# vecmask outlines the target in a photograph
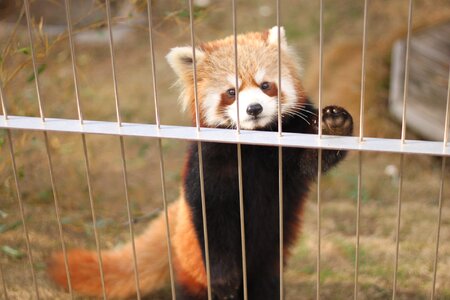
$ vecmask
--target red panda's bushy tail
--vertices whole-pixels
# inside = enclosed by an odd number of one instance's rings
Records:
[[[147,294],[162,287],[167,283],[169,275],[165,220],[163,213],[158,218],[152,221],[144,233],[136,238],[135,242],[141,294]],[[102,251],[102,258],[106,296],[113,298],[127,298],[136,294],[132,246],[130,242],[119,249],[115,250]],[[67,252],[72,289],[78,293],[91,296],[102,296],[102,288],[97,253],[93,251],[77,249]],[[49,275],[55,282],[64,287],[68,287],[63,255],[61,252],[53,254],[49,262],[48,267]],[[169,206],[169,215],[171,234],[176,225],[176,213],[179,200]]]

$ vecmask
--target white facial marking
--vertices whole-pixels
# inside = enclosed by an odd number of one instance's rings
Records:
[[[236,76],[233,74],[232,76],[231,74],[227,76],[227,80],[233,88],[234,86],[235,88],[236,82]],[[242,83],[242,81],[239,77],[238,79],[238,86],[240,87]]]
[[[263,82],[265,74],[266,74],[266,70],[264,69],[259,69],[256,73],[254,77],[254,79],[256,83],[261,84]]]
[[[251,129],[260,128],[265,126],[271,122],[276,116],[277,112],[277,104],[276,97],[270,97],[260,90],[259,88],[254,87],[243,90],[239,94],[239,110],[240,124],[242,129]],[[256,118],[248,114],[247,113],[247,107],[252,104],[259,104],[263,107],[263,111]],[[227,114],[233,121],[233,123],[237,123],[237,105],[235,101],[232,105],[228,106],[227,110]]]
[[[284,112],[297,102],[297,93],[293,82],[291,77],[289,76],[284,75],[281,79],[281,90],[284,96],[283,100],[284,100],[283,104],[282,105],[282,112]]]
[[[220,101],[220,94],[218,93],[207,93],[202,102],[202,107],[204,111],[205,119],[206,123],[212,126],[215,126],[223,122],[224,120],[223,116],[219,115],[217,110],[218,108],[218,104]]]

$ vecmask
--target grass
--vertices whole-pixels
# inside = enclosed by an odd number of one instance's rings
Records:
[[[398,176],[385,173],[388,166],[398,169],[399,156],[394,154],[364,153],[363,158],[363,184],[361,209],[359,299],[385,299],[391,297],[394,266]],[[426,299],[431,293],[440,171],[440,159],[407,155],[405,161],[398,280],[398,299]],[[350,153],[349,158],[323,178],[322,197],[322,243],[320,284],[322,299],[348,299],[353,297],[357,176],[358,159],[356,153]],[[45,275],[45,261],[49,254],[60,249],[49,176],[42,133],[15,131],[13,137],[23,200],[40,289],[43,298],[51,299],[68,297],[64,292],[55,288]],[[362,1],[325,1],[324,103],[343,105],[355,116],[359,115],[362,20]],[[400,126],[391,120],[386,109],[388,87],[390,49],[394,40],[406,33],[407,1],[370,1],[368,37],[365,130],[365,136],[395,138],[400,137]],[[94,247],[81,140],[77,135],[50,133],[49,137],[54,163],[57,189],[67,247]],[[91,166],[93,190],[102,248],[110,248],[128,240],[122,175],[118,138],[109,136],[87,136]],[[32,291],[22,227],[19,215],[5,132],[0,130],[0,264],[4,272],[9,295],[13,299],[30,299]],[[147,31],[135,25],[124,41],[117,41],[116,50],[118,79],[124,122],[154,122],[153,96]],[[190,125],[190,120],[176,109],[177,90],[172,87],[175,77],[164,60],[165,55],[171,47],[190,43],[186,10],[183,1],[157,1],[155,9],[155,38],[157,85],[160,100],[161,120],[163,124]],[[77,44],[77,65],[80,78],[80,94],[86,119],[116,120],[108,45],[100,43],[96,45]],[[19,27],[6,56],[4,46],[13,33],[4,27],[0,27],[0,50],[2,54],[1,79],[10,78],[4,88],[10,114],[37,116],[38,110],[26,35],[23,27]],[[144,217],[162,206],[156,140],[125,137],[132,210],[135,217]],[[47,43],[53,45],[39,60],[42,96],[47,117],[77,118],[68,44],[63,36],[55,44],[50,36]],[[282,19],[289,41],[302,55],[304,63],[304,86],[313,99],[317,99],[318,83],[318,1],[282,1]],[[294,248],[286,272],[286,291],[288,299],[314,299],[316,294],[316,213],[315,194],[313,191],[306,207],[302,237]],[[209,40],[231,34],[231,3],[216,2],[205,10],[197,10],[196,30],[198,40]],[[263,30],[276,24],[274,1],[252,1],[238,1],[238,26],[240,31]],[[168,198],[176,199],[187,142],[163,140]],[[449,257],[450,213],[447,200],[444,204],[441,233],[440,260],[437,279],[438,299],[450,299]],[[450,19],[450,7],[446,1],[415,0],[414,25],[416,29]],[[261,5],[272,13],[262,17],[256,13]],[[170,291],[161,291],[155,299],[168,299]],[[145,227],[145,220],[136,225],[138,233]],[[445,199],[449,199],[450,191],[447,187],[444,191]],[[418,138],[411,131],[407,138]],[[447,175],[446,186],[450,183]]]

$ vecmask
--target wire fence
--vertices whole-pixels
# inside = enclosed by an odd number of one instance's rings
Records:
[[[363,177],[362,168],[364,157],[363,153],[370,151],[396,153],[400,153],[400,167],[397,204],[395,265],[393,277],[392,299],[396,299],[403,183],[405,154],[433,155],[442,157],[439,199],[439,213],[436,225],[436,240],[434,256],[431,298],[435,299],[436,273],[438,268],[442,207],[446,157],[450,155],[450,148],[448,144],[449,112],[449,91],[447,91],[447,101],[445,123],[445,133],[441,141],[406,140],[406,114],[408,94],[409,70],[408,65],[413,13],[413,0],[409,0],[404,82],[402,130],[400,139],[371,138],[364,135],[364,113],[365,95],[367,26],[368,0],[364,0],[364,17],[362,43],[362,54],[360,110],[359,119],[360,128],[358,137],[322,136],[323,78],[323,22],[324,1],[320,0],[319,18],[320,22],[319,85],[318,111],[319,135],[296,134],[283,132],[281,118],[281,102],[278,103],[278,132],[262,132],[242,130],[238,118],[236,130],[206,128],[200,127],[199,102],[197,92],[196,48],[193,3],[189,0],[190,31],[193,59],[193,66],[195,105],[195,127],[188,127],[164,125],[160,123],[158,89],[156,87],[157,78],[155,64],[152,11],[151,0],[147,2],[148,23],[156,124],[127,123],[122,121],[120,108],[121,100],[117,86],[115,59],[115,49],[111,22],[110,1],[106,0],[106,9],[111,66],[113,78],[116,113],[116,122],[109,122],[84,119],[79,93],[79,83],[76,62],[76,49],[73,36],[70,0],[65,0],[66,16],[78,116],[78,120],[50,118],[44,115],[44,110],[33,42],[29,0],[24,0],[30,48],[40,117],[16,116],[8,114],[6,100],[0,82],[0,97],[3,114],[0,120],[0,127],[6,130],[18,203],[26,242],[29,270],[32,276],[35,298],[40,298],[33,255],[30,243],[29,230],[24,212],[20,182],[18,175],[11,131],[18,130],[30,130],[42,132],[44,139],[60,242],[63,253],[70,297],[74,297],[68,264],[60,211],[60,207],[48,137],[48,132],[59,132],[79,134],[82,142],[86,176],[92,221],[104,299],[106,299],[102,254],[99,239],[92,187],[91,168],[87,149],[86,134],[98,134],[118,136],[122,164],[124,195],[126,203],[130,237],[133,247],[133,264],[137,297],[141,299],[139,275],[135,248],[131,206],[128,192],[129,188],[125,156],[124,137],[134,136],[146,138],[156,138],[158,142],[158,153],[166,231],[170,273],[172,299],[176,299],[171,240],[171,236],[169,226],[162,139],[190,140],[196,142],[199,150],[198,157],[200,169],[200,179],[204,241],[208,294],[208,298],[212,300],[208,245],[202,152],[202,142],[219,142],[236,144],[238,157],[239,199],[241,230],[243,285],[243,298],[248,299],[245,236],[245,222],[242,174],[242,159],[241,144],[278,146],[279,172],[279,226],[280,242],[279,246],[280,260],[280,299],[284,299],[283,264],[283,176],[282,169],[283,147],[319,148],[317,184],[317,232],[316,299],[321,298],[321,183],[322,171],[321,162],[322,150],[331,149],[353,150],[358,152],[357,202],[354,282],[354,299],[358,299],[359,269],[360,215]],[[238,87],[238,59],[236,1],[232,0],[232,5],[236,85]],[[281,43],[278,37],[278,99],[281,97]],[[275,5],[279,38],[282,22],[280,11],[281,1],[277,0]],[[5,282],[5,271],[2,267],[0,274],[2,281],[4,298],[8,298],[7,288]],[[237,92],[236,101],[239,108],[239,96]],[[450,78],[448,87],[450,91]]]

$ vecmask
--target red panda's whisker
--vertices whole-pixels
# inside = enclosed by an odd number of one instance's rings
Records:
[[[295,116],[298,116],[305,120],[309,125],[310,123],[307,119],[307,115],[303,114],[300,112],[296,111],[292,111],[291,114]]]
[[[308,113],[312,115],[316,116],[316,113],[313,112],[309,110],[305,109],[305,108],[304,104],[297,103],[293,104],[283,104],[288,107],[288,111],[291,110],[299,110],[303,112]]]
[[[289,112],[285,112],[283,116],[297,116],[301,118],[303,120],[310,125],[311,123],[307,120],[306,116],[300,113],[301,112],[291,111],[287,111]]]
[[[317,116],[317,114],[311,111],[307,110],[303,108],[301,108],[300,111],[311,114],[311,115],[316,116]]]

